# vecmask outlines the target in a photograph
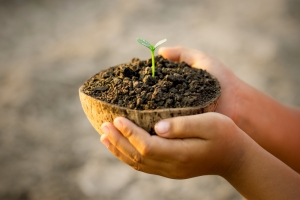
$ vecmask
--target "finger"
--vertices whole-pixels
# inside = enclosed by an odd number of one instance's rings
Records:
[[[133,167],[134,167],[135,164],[134,161],[125,155],[113,145],[110,142],[106,135],[105,134],[101,136],[100,140],[113,154],[114,155],[120,160],[125,163]]]
[[[155,125],[155,130],[158,135],[167,138],[198,138],[202,139],[207,140],[213,137],[216,132],[216,129],[220,127],[220,119],[224,117],[220,114],[212,113],[201,114],[181,117],[176,117],[162,120]]]
[[[175,160],[182,157],[183,158],[185,157],[184,152],[181,151],[185,146],[186,141],[182,140],[172,140],[156,136],[152,136],[143,129],[135,125],[134,123],[127,119],[122,117],[119,117],[114,120],[114,124],[116,128],[120,131],[137,150],[141,154],[143,158],[142,159],[148,158],[153,160],[167,162]],[[143,161],[147,163],[147,160]]]
[[[137,137],[129,137],[133,140],[131,140],[134,144],[130,143],[130,142],[113,124],[109,123],[104,123],[101,127],[103,132],[105,132],[106,133],[102,135],[101,140],[105,144],[110,143],[106,146],[109,148],[111,146],[115,146],[117,149],[134,162],[140,165],[140,164],[151,165],[152,160],[157,160],[162,161],[163,159],[159,156],[155,156],[157,155],[152,156],[152,152],[150,152],[150,147],[149,143],[154,143],[148,139],[152,137],[147,132],[142,129],[143,130],[146,134],[146,138],[144,139]],[[140,136],[140,130],[136,130],[139,132],[136,135]],[[142,128],[140,128],[136,126],[137,129],[141,129]],[[159,142],[153,142],[155,143],[160,144]],[[125,134],[129,132],[124,132]],[[105,141],[107,140],[108,142]]]
[[[108,149],[110,150],[112,154],[116,156],[119,160],[133,168],[135,170],[151,174],[159,175],[172,178],[176,177],[176,174],[172,173],[170,173],[170,169],[171,171],[175,171],[176,170],[171,170],[173,167],[173,165],[169,162],[154,161],[149,164],[143,164],[135,162],[122,153],[119,149],[112,145],[110,145]]]
[[[204,54],[204,53],[197,50],[187,48],[179,46],[177,47],[161,47],[158,52],[161,55],[165,58],[176,62],[185,62],[190,65],[193,66],[200,60],[209,58],[208,57],[208,55]]]
[[[119,117],[114,120],[114,125],[123,135],[138,151],[140,153],[143,155],[145,155],[147,154],[146,149],[150,148],[151,144],[151,135],[143,129],[135,125],[134,123],[127,119],[122,117]]]
[[[138,163],[142,163],[143,161],[142,157],[141,155],[133,145],[115,128],[113,124],[107,122],[102,124],[101,128],[104,133],[101,137],[101,142],[109,148],[111,146],[113,146],[119,149],[120,152],[125,155],[129,158],[134,162]]]
[[[140,171],[151,174],[163,175],[166,176],[164,172],[168,172],[168,169],[170,169],[170,162],[167,162],[167,160],[162,161],[158,161],[145,158],[145,159],[142,160],[148,160],[145,164],[145,162],[142,163],[129,157],[121,151],[120,151],[118,147],[113,145],[109,140],[106,135],[107,134],[103,134],[100,139],[101,143],[106,143],[105,145],[111,152],[114,155],[121,161],[130,166],[134,169],[138,171]]]

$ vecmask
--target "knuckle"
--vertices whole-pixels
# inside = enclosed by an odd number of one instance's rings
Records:
[[[151,144],[149,143],[147,143],[143,145],[140,151],[141,155],[144,156],[150,156],[152,151],[151,150]]]
[[[123,127],[123,133],[126,138],[130,138],[133,134],[133,130],[128,128],[129,127],[124,126],[126,127]]]
[[[218,131],[222,129],[223,127],[223,120],[222,122],[223,118],[223,117],[219,115],[217,115],[215,119],[215,122],[216,122],[218,123],[214,123],[214,121],[212,121],[211,119],[211,126],[209,127],[211,127],[216,131]]]
[[[135,170],[137,171],[141,171],[141,167],[140,164],[133,162],[129,162],[131,163],[128,163],[130,167],[131,167]]]
[[[221,127],[223,126],[221,125],[223,122],[223,115],[219,114],[211,113],[207,113],[208,119],[205,123],[206,123],[210,126],[209,127],[216,129],[220,128]]]
[[[132,161],[131,167],[136,170],[139,171],[141,171],[142,157],[141,155],[137,153],[133,153],[131,156],[133,163]]]
[[[175,47],[176,49],[177,47],[177,49],[182,51],[183,50],[186,48],[180,45]]]
[[[114,141],[114,146],[118,146],[117,147],[119,146],[121,141],[120,142],[120,137],[116,137]]]
[[[122,156],[122,155],[116,148],[111,145],[107,148],[111,151],[112,154],[118,158],[121,158]]]
[[[175,47],[178,51],[179,52],[182,54],[184,52],[188,50],[186,47],[182,46],[181,47],[180,45]]]
[[[119,158],[120,156],[121,158],[121,156],[120,152],[115,150],[114,148],[113,150],[112,150],[114,155]]]
[[[133,169],[137,171],[141,171],[141,168],[139,164],[137,163],[135,163],[132,167]]]
[[[227,127],[233,125],[232,120],[228,117],[224,115],[218,115],[219,117],[219,119],[221,123],[220,123],[224,128],[224,126]]]
[[[232,120],[228,117],[224,115],[219,114],[215,116],[213,117],[215,117],[214,121],[218,122],[217,123],[213,123],[212,127],[213,127],[215,131],[222,132],[227,130],[231,130],[234,126],[234,124]],[[212,119],[211,121],[213,121]]]
[[[183,126],[181,127],[182,126],[178,126],[182,128],[177,128],[182,130],[178,130],[180,131],[191,131],[191,129],[192,125],[190,120],[185,120],[187,119],[183,118],[182,123]],[[179,122],[178,124],[180,124]]]
[[[140,164],[142,163],[142,156],[139,154],[133,154],[132,158],[135,163]]]
[[[178,134],[183,132],[187,132],[191,131],[191,124],[188,119],[187,121],[185,117],[180,117],[176,118],[173,122],[173,120],[170,121],[171,133],[177,134],[178,132]]]

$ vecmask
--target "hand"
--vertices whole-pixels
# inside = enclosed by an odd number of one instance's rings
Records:
[[[137,126],[126,118],[120,117],[116,118],[113,124],[106,122],[101,126],[103,133],[101,140],[115,156],[125,163],[133,167],[134,169],[148,173],[176,179],[181,179],[210,174],[215,174],[225,176],[237,169],[243,154],[245,146],[241,137],[245,138],[245,134],[240,134],[239,130],[231,119],[223,115],[216,113],[206,113],[204,114],[166,119],[159,122],[155,127],[158,136],[152,136],[144,130]]]
[[[239,87],[241,80],[236,77],[231,70],[216,59],[204,53],[197,50],[181,47],[165,48],[163,47],[159,49],[159,53],[165,58],[177,62],[185,62],[191,66],[195,68],[200,68],[206,70],[218,79],[220,83],[222,91],[218,106],[216,112],[223,114],[229,117],[234,120],[235,115],[236,103],[238,97]]]

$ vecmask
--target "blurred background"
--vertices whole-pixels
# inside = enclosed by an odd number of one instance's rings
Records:
[[[224,1],[194,0],[183,1],[179,0],[150,0],[144,1],[98,0],[0,0],[0,190],[0,200],[66,200],[70,199],[103,200],[192,200],[196,199],[209,200],[238,200],[242,198],[227,181],[217,176],[207,176],[184,180],[173,180],[137,172],[119,161],[99,142],[99,136],[89,123],[82,110],[78,96],[78,88],[88,78],[102,69],[129,61],[134,57],[145,59],[150,58],[150,52],[135,41],[138,36],[154,43],[164,38],[168,39],[166,46],[180,45],[201,50],[218,58],[231,68],[241,79],[285,104],[300,106],[300,12],[300,0],[253,0],[249,1],[229,0]]]

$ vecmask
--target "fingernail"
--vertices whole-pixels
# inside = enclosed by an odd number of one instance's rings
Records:
[[[104,134],[108,135],[109,133],[109,128],[106,126],[101,126],[101,129]]]
[[[116,118],[114,121],[114,125],[116,128],[121,129],[122,127],[122,123],[120,119]]]
[[[158,122],[155,126],[155,131],[160,134],[164,134],[168,132],[170,127],[170,124],[168,122],[164,121],[162,121]]]
[[[107,138],[107,135],[105,134],[104,133],[101,137],[101,142],[108,148],[110,144],[110,143]]]

